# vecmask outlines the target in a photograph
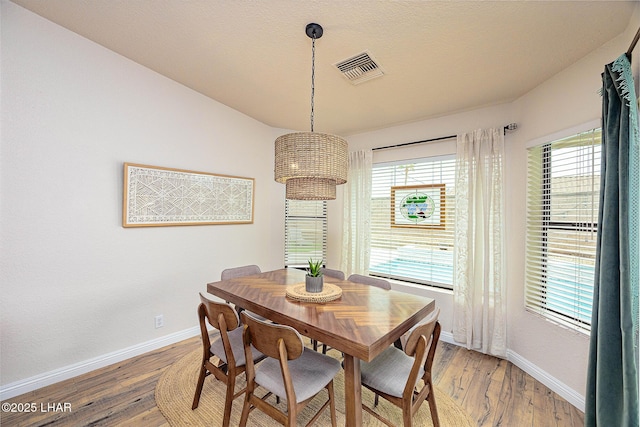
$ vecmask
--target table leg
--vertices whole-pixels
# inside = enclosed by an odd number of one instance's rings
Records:
[[[358,427],[362,426],[361,373],[359,360],[353,356],[345,354],[344,355],[345,398],[346,420],[346,426],[351,427]]]

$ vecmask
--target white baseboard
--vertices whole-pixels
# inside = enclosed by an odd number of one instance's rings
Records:
[[[441,331],[439,339],[441,341],[460,346],[460,343],[458,343],[453,340],[453,336],[451,332],[445,331]]]
[[[507,360],[512,363],[562,397],[578,409],[584,412],[585,404],[585,397],[537,366],[513,351],[507,349]],[[463,346],[454,340],[451,332],[442,331],[440,337],[441,341],[460,346]]]
[[[158,338],[104,355],[38,375],[29,378],[5,385],[0,388],[0,400],[5,400],[62,381],[87,373],[92,371],[160,348],[201,334],[198,326]]]
[[[548,373],[513,351],[507,349],[507,359],[515,365],[559,395],[584,413],[585,405],[585,396],[577,392]]]
[[[160,348],[198,335],[200,332],[198,326],[185,330],[98,357],[9,384],[0,389],[0,400],[5,400],[40,388],[87,373],[92,371]],[[537,366],[513,351],[508,350],[506,359],[562,397],[577,408],[584,412],[585,402],[585,397]],[[442,330],[440,337],[441,341],[456,345],[461,345],[454,341],[452,333]]]

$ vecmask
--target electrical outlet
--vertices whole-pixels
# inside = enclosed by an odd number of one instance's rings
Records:
[[[160,328],[164,326],[164,320],[163,315],[158,315],[156,316],[155,317],[155,328]]]

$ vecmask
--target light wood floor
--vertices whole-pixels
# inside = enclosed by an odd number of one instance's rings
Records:
[[[164,370],[173,362],[201,345],[199,338],[192,338],[150,353],[11,399],[5,402],[20,404],[35,403],[36,413],[13,413],[2,411],[0,415],[0,425],[5,426],[167,426],[166,421],[155,405],[154,391],[157,380]],[[453,345],[441,342],[436,353],[433,372],[435,384],[454,398],[477,422],[478,427],[491,426],[518,427],[583,426],[583,413],[510,362],[475,352]],[[70,404],[72,411],[64,411],[64,403]]]

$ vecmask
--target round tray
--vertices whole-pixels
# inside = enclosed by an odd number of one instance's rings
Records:
[[[300,283],[288,286],[286,289],[286,295],[287,297],[297,301],[306,302],[322,303],[332,301],[340,298],[342,294],[342,290],[339,286],[324,282],[322,291],[317,293],[310,293],[305,290],[305,283]]]

